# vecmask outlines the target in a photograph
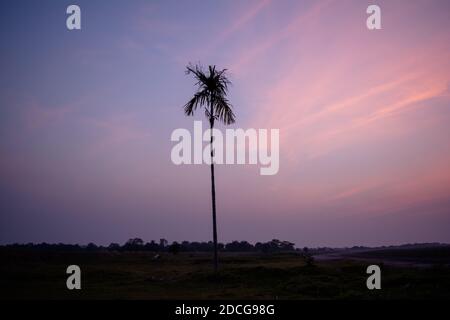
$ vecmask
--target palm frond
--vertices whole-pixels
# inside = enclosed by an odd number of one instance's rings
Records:
[[[221,121],[227,125],[231,124],[235,122],[235,115],[232,109],[232,105],[229,103],[228,99],[222,96],[218,96],[220,97],[215,97],[214,102],[214,106],[215,114],[218,118]]]
[[[193,74],[197,82],[198,90],[194,95],[194,96],[184,107],[185,115],[193,115],[195,110],[200,106],[205,106],[205,115],[213,124],[214,120],[218,119],[226,124],[230,124],[235,122],[235,116],[231,105],[226,97],[231,82],[226,75],[227,69],[217,70],[215,66],[209,66],[206,74],[201,65],[188,65],[186,68],[186,74]]]
[[[207,91],[205,89],[194,94],[194,96],[189,102],[184,105],[184,111],[186,115],[191,116],[197,108],[199,106],[205,105],[208,104],[208,100],[209,96]]]

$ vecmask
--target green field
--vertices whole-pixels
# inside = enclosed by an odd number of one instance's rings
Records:
[[[344,259],[325,261],[317,260],[313,266],[307,266],[301,255],[294,253],[265,254],[261,253],[220,253],[220,272],[216,275],[212,270],[211,253],[183,253],[175,254],[163,253],[158,261],[153,259],[154,254],[147,252],[49,252],[27,251],[1,251],[1,299],[8,299],[429,299],[450,297],[450,267],[434,265],[428,267],[394,266],[382,264],[382,290],[367,290],[366,285],[366,267],[373,263]],[[69,291],[66,287],[66,267],[72,264],[80,265],[82,272],[82,289]]]

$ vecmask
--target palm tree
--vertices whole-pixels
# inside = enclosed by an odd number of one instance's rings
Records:
[[[214,269],[217,273],[218,265],[217,231],[216,214],[215,187],[214,167],[213,130],[214,124],[216,120],[221,121],[227,125],[235,122],[235,116],[232,110],[232,107],[226,97],[228,88],[231,83],[227,77],[226,73],[226,69],[220,70],[216,70],[216,66],[209,66],[208,71],[206,74],[200,65],[194,66],[187,66],[186,74],[193,74],[196,81],[197,91],[192,98],[184,107],[184,111],[186,115],[191,116],[198,107],[204,107],[206,116],[210,123],[211,135],[210,141],[211,147],[211,182],[212,204],[213,228],[214,256]]]

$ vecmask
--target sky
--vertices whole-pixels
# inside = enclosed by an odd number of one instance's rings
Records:
[[[192,131],[194,120],[204,120],[204,112],[186,118],[182,108],[196,90],[194,79],[184,71],[189,62],[226,68],[233,84],[228,95],[238,120],[228,128],[280,129],[280,169],[277,175],[261,176],[256,165],[216,165],[216,186],[219,241],[268,241],[275,238],[294,242],[298,246],[371,246],[426,242],[450,242],[450,2],[446,0],[349,1],[271,0],[102,1],[8,0],[0,2],[0,244],[34,242],[95,244],[123,243],[129,238],[207,241],[212,239],[210,172],[208,165],[174,165],[171,160],[171,133],[179,127]],[[66,29],[66,7],[75,2],[81,9],[81,30]],[[382,30],[368,30],[366,7],[371,4],[380,5]]]

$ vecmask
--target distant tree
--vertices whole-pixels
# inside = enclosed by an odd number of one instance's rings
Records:
[[[163,250],[164,250],[167,245],[168,245],[168,241],[166,239],[162,238],[161,240],[160,238],[160,249]]]
[[[305,261],[306,265],[310,267],[315,265],[315,261],[313,256],[312,255],[309,251],[307,247],[305,247],[303,248],[303,252],[302,254]]]
[[[254,249],[254,248],[251,244],[246,241],[240,241],[242,242],[236,241],[234,241],[225,245],[225,249],[226,251],[235,252],[244,252],[253,251]]]
[[[142,239],[138,238],[132,238],[127,241],[123,247],[124,250],[129,251],[135,251],[142,250],[144,245],[144,241]]]
[[[282,240],[280,249],[283,251],[293,251],[295,250],[294,246],[295,244],[288,241],[283,241]]]
[[[147,242],[144,246],[144,249],[147,251],[157,252],[160,251],[160,247],[153,239],[151,242]]]
[[[169,252],[175,255],[179,253],[181,248],[180,244],[176,242],[174,242],[169,246],[168,250]]]
[[[181,247],[180,250],[183,251],[192,251],[191,249],[191,245],[189,241],[183,241],[180,246]]]
[[[119,244],[117,243],[112,243],[108,246],[108,250],[113,251],[119,251],[121,248]]]
[[[128,244],[135,246],[142,246],[144,245],[144,241],[140,238],[132,238],[134,239],[129,239],[127,243]]]
[[[88,244],[86,248],[88,251],[93,251],[97,250],[98,247],[93,243],[92,242]]]

